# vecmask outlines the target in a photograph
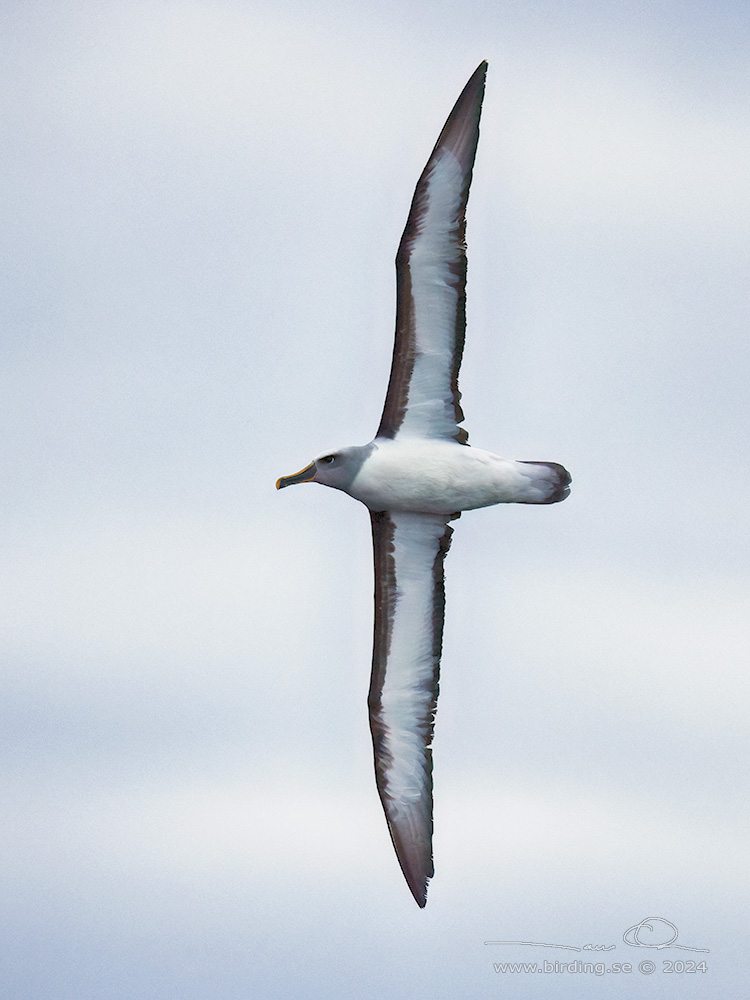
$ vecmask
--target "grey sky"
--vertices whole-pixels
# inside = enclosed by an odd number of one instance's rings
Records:
[[[607,997],[686,995],[685,976],[665,976],[662,961],[697,957],[690,952],[628,949],[621,933],[648,915],[673,920],[684,944],[709,948],[708,972],[690,975],[690,995],[737,997],[745,980],[740,933],[747,902],[748,416],[748,12],[745,4],[475,2],[448,4],[91,4],[8,3],[0,16],[0,101],[3,124],[2,524],[1,727],[5,752],[0,992],[34,1000],[289,997],[579,996],[606,980]],[[380,416],[392,349],[395,253],[417,177],[455,98],[481,58],[491,64],[468,218],[468,334],[461,385],[471,442],[512,458],[560,460],[574,474],[571,499],[553,508],[494,508],[462,516],[447,563],[446,633],[435,745],[435,874],[426,911],[418,912],[398,871],[375,790],[366,713],[372,610],[369,525],[365,510],[345,496],[312,486],[277,494],[272,484],[327,448],[370,441]],[[617,945],[608,960],[634,963],[631,976],[495,974],[492,962],[566,960],[583,955],[483,946],[497,939]],[[651,978],[636,971],[643,958],[657,963]]]

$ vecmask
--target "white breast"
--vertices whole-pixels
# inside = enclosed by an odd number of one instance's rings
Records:
[[[394,440],[378,438],[374,443],[375,447],[362,466],[347,492],[373,510],[409,511],[448,514],[504,502],[539,502],[543,494],[535,483],[539,476],[533,466],[503,459],[489,452],[448,441],[401,438]]]

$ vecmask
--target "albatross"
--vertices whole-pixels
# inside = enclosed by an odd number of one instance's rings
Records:
[[[340,490],[366,505],[370,514],[374,554],[374,644],[368,704],[377,786],[395,851],[410,891],[420,908],[426,905],[428,882],[433,877],[432,742],[438,692],[445,606],[444,563],[453,530],[449,524],[464,511],[501,503],[552,504],[567,498],[571,477],[563,466],[553,462],[508,460],[469,445],[457,382],[465,338],[466,210],[477,145],[487,66],[486,60],[474,71],[449,116],[417,184],[396,258],[397,286],[396,332],[390,377],[381,421],[372,443],[325,452],[298,473],[278,479],[277,489],[311,481]]]

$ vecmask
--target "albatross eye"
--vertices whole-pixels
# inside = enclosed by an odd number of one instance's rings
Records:
[[[318,460],[324,464],[329,464],[333,463],[335,459],[335,455],[327,455]]]

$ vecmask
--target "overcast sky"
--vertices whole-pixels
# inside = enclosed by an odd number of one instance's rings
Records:
[[[457,997],[740,997],[747,981],[747,668],[750,633],[748,406],[750,233],[747,3],[669,2],[272,2],[81,2],[6,2],[0,15],[3,271],[0,706],[3,770],[0,993],[16,1000]],[[573,493],[563,505],[494,507],[461,517],[446,566],[446,629],[435,745],[435,874],[425,912],[416,908],[395,860],[375,788],[366,709],[373,609],[369,517],[350,497],[312,485],[277,493],[273,483],[330,447],[369,442],[379,421],[392,352],[395,253],[418,175],[463,84],[484,57],[489,74],[468,217],[468,330],[461,385],[471,443],[511,458],[561,461],[573,473]],[[484,944],[496,940],[612,946],[602,959],[632,963],[632,974],[496,973],[492,963],[591,960],[591,952]],[[688,951],[628,947],[623,932],[648,917],[671,921]],[[664,962],[704,961],[707,971],[666,973]],[[668,940],[659,924],[645,942]]]

